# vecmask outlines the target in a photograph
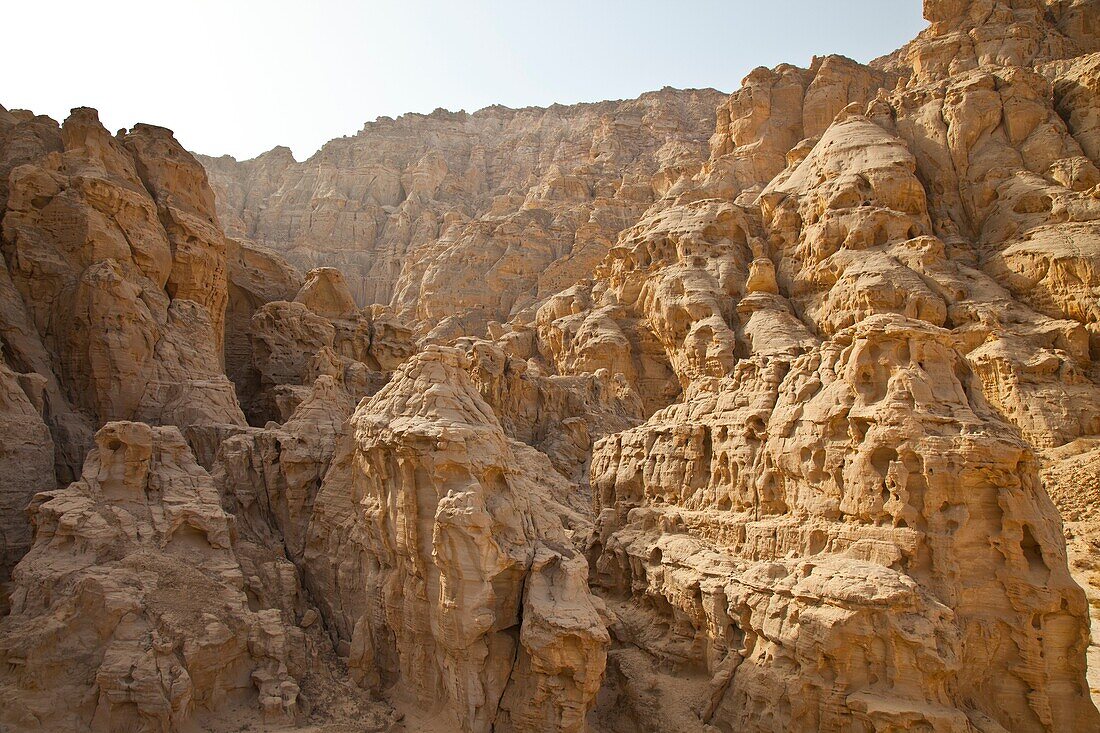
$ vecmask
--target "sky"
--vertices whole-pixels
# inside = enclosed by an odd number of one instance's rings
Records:
[[[41,0],[7,4],[0,13],[0,104],[63,119],[74,106],[93,106],[111,131],[143,121],[171,128],[184,146],[195,152],[249,159],[279,144],[290,147],[299,161],[308,157],[328,140],[357,132],[367,120],[440,108],[473,111],[494,103],[514,107],[630,98],[666,86],[735,90],[752,68],[788,62],[806,67],[813,56],[836,52],[864,62],[896,49],[925,27],[918,0],[665,0],[432,0]]]

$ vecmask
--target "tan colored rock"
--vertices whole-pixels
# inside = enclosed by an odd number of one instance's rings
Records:
[[[467,375],[464,355],[457,350],[432,348],[413,357],[377,395],[361,404],[350,422],[350,438],[341,445],[316,500],[305,553],[308,582],[354,678],[369,687],[395,689],[425,705],[439,704],[439,716],[456,730],[580,731],[601,682],[607,636],[594,600],[586,587],[587,566],[566,535],[563,518],[582,533],[588,521],[553,500],[554,487],[569,484],[532,466],[515,444],[510,444],[493,413]]]
[[[637,599],[618,609],[624,638],[676,666],[704,670],[712,679],[712,699],[697,711],[703,720],[722,727],[843,729],[922,723],[941,730],[967,730],[975,714],[1010,728],[1089,729],[1097,716],[1084,691],[1085,605],[1064,564],[1056,514],[1038,485],[1035,457],[1020,440],[1002,438],[1005,428],[981,431],[953,425],[997,420],[979,403],[972,405],[954,372],[961,362],[946,332],[895,316],[875,316],[798,359],[758,357],[743,363],[729,382],[701,389],[686,402],[659,413],[648,424],[599,443],[593,463],[593,487],[601,513],[592,553],[597,583]],[[1003,657],[971,631],[991,623],[1018,638],[1011,648],[1033,650]],[[1044,696],[1004,694],[1013,675]],[[1065,613],[1057,637],[1030,622]],[[1056,664],[1038,650],[1051,642],[1065,649]],[[975,666],[1002,670],[996,678],[972,677]],[[905,680],[876,693],[873,680]],[[1002,544],[977,550],[988,536],[1004,537]],[[952,697],[940,697],[944,679],[954,679]]]
[[[492,408],[506,434],[537,449],[546,455],[562,475],[574,481],[587,483],[588,463],[593,440],[641,422],[643,409],[639,397],[622,378],[614,379],[605,371],[577,376],[544,375],[529,367],[528,362],[508,355],[497,345],[479,339],[463,339],[457,345],[465,347],[471,377],[482,397]],[[578,493],[566,503],[584,514],[591,509]]]
[[[1052,74],[1053,90],[1055,97],[1055,108],[1086,156],[1095,164],[1100,165],[1100,114],[1096,111],[1100,93],[1100,53],[1092,53],[1069,61],[1055,62],[1049,67],[1040,68],[1049,79]]]
[[[177,428],[119,422],[106,424],[97,434],[81,480],[61,490],[40,494],[34,503],[35,545],[15,570],[11,613],[0,622],[0,656],[3,660],[4,726],[14,730],[98,730],[125,727],[173,730],[237,703],[255,706],[274,719],[297,715],[299,684],[308,662],[302,634],[275,609],[250,611],[242,570],[235,556],[233,519],[223,511],[211,477],[195,462]]]
[[[317,315],[330,319],[355,319],[359,310],[340,271],[333,268],[317,268],[308,273],[301,288],[295,296],[294,300],[305,305]]]
[[[370,308],[370,343],[367,364],[384,372],[391,372],[395,370],[417,351],[417,346],[413,331],[410,326],[386,307],[377,305]]]
[[[201,167],[160,128],[142,127],[128,140],[134,152],[103,130],[93,109],[77,109],[60,130],[61,147],[12,170],[3,222],[3,248],[10,276],[43,343],[66,398],[97,420],[139,419],[157,423],[242,423],[243,417],[221,368],[222,326],[226,294],[224,243],[213,210],[198,208],[213,202]],[[181,238],[195,239],[194,248],[172,245]]]
[[[540,354],[552,369],[561,375],[575,375],[605,370],[614,378],[622,378],[642,400],[644,411],[647,415],[674,400],[680,391],[680,385],[666,355],[652,330],[635,314],[611,301],[605,304],[593,299],[604,294],[593,291],[592,282],[583,282],[552,297],[538,310],[535,321],[537,345],[524,353]]]
[[[927,29],[902,49],[865,65],[837,55],[752,72],[734,94],[666,89],[623,102],[383,118],[298,164],[284,147],[247,162],[191,157],[164,129],[141,124],[112,138],[86,109],[64,123],[0,107],[0,444],[0,575],[15,564],[8,616],[0,621],[0,729],[221,730],[591,731],[598,733],[822,730],[1073,731],[1099,728],[1096,630],[1100,501],[1095,494],[1100,433],[1100,178],[1096,149],[1098,24],[1095,0],[926,0]],[[159,424],[108,422],[80,472],[93,427],[119,417]]]
[[[617,233],[682,176],[693,174],[702,163],[720,95],[716,90],[665,90],[627,101],[515,110],[494,106],[472,114],[437,112],[369,122],[356,136],[331,142],[309,161],[297,163],[286,148],[277,148],[251,161],[202,157],[218,195],[219,213],[231,236],[246,237],[271,247],[302,268],[329,266],[342,271],[358,304],[388,304],[425,334],[450,315],[468,319],[464,334],[480,336],[487,320],[502,321],[584,276],[601,259]]]
[[[259,398],[261,376],[254,365],[251,333],[253,317],[258,309],[272,301],[292,301],[302,285],[302,275],[279,255],[251,242],[229,239],[227,249],[229,268],[228,297],[226,313],[225,362],[227,376],[232,380],[239,401],[245,414],[255,421],[259,410],[252,405]]]
[[[892,87],[897,76],[873,69],[841,56],[829,56],[815,59],[808,70],[785,64],[771,70],[761,67],[754,70],[743,80],[741,89],[731,95],[726,103],[719,107],[716,131],[710,142],[711,158],[705,168],[709,186],[717,187],[732,199],[745,189],[766,184],[786,167],[786,156],[802,139],[818,137],[843,108],[854,101],[865,104],[874,98],[879,89]]]
[[[769,174],[751,172],[767,162],[776,134],[791,132],[769,116],[800,109],[800,72],[792,67],[757,73],[733,99],[748,105],[720,128],[705,170],[622,235],[589,282],[553,297],[540,309],[535,348],[555,370],[586,369],[584,342],[615,333],[625,314],[639,319],[658,341],[685,394],[641,426],[603,440],[595,449],[591,483],[601,511],[589,556],[597,584],[606,587],[619,620],[611,628],[624,649],[612,655],[606,699],[595,717],[610,730],[813,729],[926,725],[967,731],[977,718],[1009,729],[1059,729],[1096,724],[1084,677],[1084,604],[1063,566],[1057,520],[1037,480],[1033,446],[1056,446],[1098,432],[1094,338],[1092,165],[1056,114],[1043,79],[1013,59],[1046,64],[1074,46],[1023,3],[1010,11],[996,6],[986,28],[970,8],[930,7],[934,27],[906,49],[916,68],[892,67],[903,80],[893,95],[883,89],[837,111],[815,139],[783,144]],[[814,702],[814,673],[797,658],[812,645],[867,624],[880,645],[889,635],[880,621],[856,621],[855,599],[886,609],[906,586],[924,600],[900,603],[916,616],[898,629],[958,627],[951,642],[918,632],[934,655],[855,678],[895,680],[887,693],[859,692],[836,674],[854,669],[850,659],[823,674],[822,690],[847,690],[833,701]],[[1048,702],[1006,690],[1035,690],[1035,658],[995,660],[967,629],[995,606],[1023,636],[1014,646],[1036,649],[1052,637],[1025,629],[1029,613],[1018,600],[1051,592],[1065,599],[1065,651],[1043,674]],[[989,515],[967,502],[992,502],[1015,530],[975,527],[975,537],[1011,536],[1022,552],[978,555],[969,543],[949,551],[936,535],[928,501],[945,469],[922,467],[935,455],[949,455],[957,468],[992,482],[982,489],[967,478],[966,521]],[[1002,425],[979,432],[1008,443],[917,450],[920,466],[895,444],[883,449],[871,439],[878,418],[922,441],[975,432],[944,425],[975,420]],[[928,574],[901,558],[928,542],[930,556],[953,551],[970,570],[987,561],[1005,569],[957,576],[991,600],[973,617],[961,600],[971,594],[942,585],[950,574],[937,562]],[[849,427],[813,405],[841,393],[899,413],[896,421],[840,407]],[[972,28],[983,68],[931,46],[960,42],[958,28]],[[874,580],[842,602],[824,589],[848,573]],[[838,542],[828,530],[811,539],[818,511],[854,534]],[[1009,510],[996,477],[1005,469],[1025,498]],[[992,45],[1028,34],[1043,39],[1032,48]],[[974,678],[969,671],[992,664],[1001,670],[997,681]],[[618,364],[629,363],[638,348],[620,336],[619,349]],[[953,701],[940,696],[940,679],[960,678]],[[821,446],[802,450],[802,431],[820,431]],[[802,619],[820,619],[828,631],[801,631]],[[880,533],[915,531],[915,546]],[[845,459],[830,464],[829,452],[839,439]],[[786,399],[797,422],[778,424]],[[936,391],[953,382],[966,387],[949,397]],[[802,369],[825,370],[802,386]],[[990,460],[1026,467],[990,470]],[[865,648],[847,640],[832,649]],[[604,361],[617,351],[594,348]],[[880,664],[864,653],[857,664]],[[952,538],[966,522],[953,519]],[[894,387],[914,392],[892,398]],[[949,624],[938,614],[953,607]]]
[[[940,78],[971,70],[979,66],[1011,66],[1024,67],[1054,58],[1066,58],[1094,50],[1095,40],[1095,21],[1090,21],[1094,12],[1089,3],[1036,0],[1002,0],[991,4],[972,0],[924,0],[924,16],[932,25],[899,52],[919,80]]]
[[[36,406],[50,430],[55,450],[54,472],[61,484],[78,478],[87,445],[90,441],[92,430],[89,418],[76,409],[65,395],[62,386],[53,369],[51,358],[31,320],[20,295],[12,282],[5,266],[0,271],[0,336],[3,342],[5,360],[16,372],[33,375],[41,381],[41,405]]]
[[[330,268],[312,270],[292,302],[277,301],[266,304],[255,313],[250,329],[254,366],[260,376],[261,390],[276,385],[298,385],[311,383],[316,374],[331,371],[315,362],[310,375],[310,365],[324,351],[323,361],[341,364],[343,370],[361,368],[371,371],[388,372],[394,370],[416,351],[411,329],[382,305],[360,311],[353,303],[341,273]]]
[[[150,125],[138,124],[120,140],[133,157],[137,173],[156,202],[157,212],[172,250],[172,265],[165,287],[171,298],[190,300],[204,306],[208,311],[215,338],[216,352],[221,354],[224,342],[224,316],[227,300],[228,267],[226,253],[227,242],[216,217],[214,196],[208,184],[205,170],[174,138],[170,130]]]
[[[1041,454],[1043,483],[1062,516],[1071,573],[1084,590],[1088,600],[1091,618],[1091,637],[1088,652],[1088,681],[1094,704],[1100,704],[1100,441],[1096,437],[1077,440]]]
[[[163,129],[140,125],[124,139],[109,136],[92,109],[77,109],[60,129],[54,121],[22,112],[0,111],[0,164],[4,266],[0,270],[0,337],[4,344],[4,443],[8,445],[2,526],[3,557],[0,583],[31,542],[25,509],[35,493],[69,483],[79,476],[94,424],[119,418],[192,426],[199,430],[245,422],[222,368],[222,325],[226,299],[224,238],[214,212],[214,201],[202,167]]]
[[[1098,393],[1088,374],[1091,366],[1087,308],[1071,305],[1091,301],[1089,246],[1074,258],[1075,246],[1054,243],[1052,235],[1036,241],[1033,260],[1023,258],[1028,245],[1015,245],[988,259],[984,273],[969,266],[975,258],[949,256],[972,247],[954,236],[950,245],[924,234],[932,229],[926,194],[916,175],[918,163],[903,140],[855,111],[836,121],[812,150],[765,189],[760,200],[772,245],[779,253],[779,282],[816,329],[828,335],[874,313],[896,312],[938,325],[953,324],[961,348],[968,353],[988,398],[1038,446],[1054,445],[1100,431]],[[1029,281],[1006,270],[1005,262],[1043,272]],[[1045,287],[1062,295],[1056,306],[1051,298],[1034,295]],[[1029,293],[1023,300],[1041,307],[1035,311],[1012,298],[1017,293]],[[1089,242],[1090,230],[1078,228],[1073,234]],[[1062,259],[1051,261],[1053,252],[1062,252]],[[1058,236],[1070,234],[1064,224]]]
[[[344,434],[353,406],[351,398],[331,376],[321,376],[285,422],[277,428],[251,430],[229,438],[221,444],[212,473],[238,522],[254,535],[285,549],[291,561],[301,562],[308,525],[318,490],[331,462],[338,441]]]
[[[411,329],[382,306],[360,311],[355,308],[338,273],[323,269],[312,272],[294,301],[272,301],[256,310],[251,321],[249,333],[253,380],[249,392],[252,423],[258,424],[274,419],[276,415],[288,416],[319,375],[329,375],[355,400],[371,395],[383,385],[389,373],[400,366],[416,349]]]
[[[49,429],[41,415],[44,404],[43,379],[35,374],[17,374],[0,360],[0,433],[4,438],[4,448],[0,456],[0,610],[6,610],[12,569],[31,546],[32,531],[24,510],[38,492],[56,488],[54,473],[54,446]]]
[[[335,330],[330,321],[314,313],[299,302],[275,301],[267,304],[258,309],[252,318],[250,337],[254,367],[260,376],[261,391],[268,392],[277,385],[305,383],[309,361],[321,348],[332,347],[335,336]]]
[[[248,300],[253,308],[268,302],[281,300],[292,301],[301,289],[304,279],[301,273],[282,257],[273,251],[250,241],[229,239],[227,257],[230,263],[230,278],[229,283],[231,296],[234,288],[241,290],[237,297]]]

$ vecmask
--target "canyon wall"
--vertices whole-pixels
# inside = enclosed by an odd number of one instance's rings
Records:
[[[838,55],[751,72],[735,93],[666,89],[621,102],[380,119],[299,163],[282,147],[247,162],[190,155],[166,129],[143,124],[111,136],[86,107],[62,122],[0,107],[0,601],[0,729],[42,730],[574,731],[1090,731],[1099,728],[1100,647],[1090,645],[1089,616],[1100,620],[1100,138],[1100,8],[1095,0],[925,0],[926,30],[900,50],[865,65]]]
[[[219,213],[229,235],[251,239],[281,253],[304,270],[323,265],[341,269],[359,305],[389,304],[408,321],[449,336],[482,330],[489,320],[505,321],[587,273],[604,255],[618,234],[683,176],[694,174],[704,159],[721,93],[711,90],[664,90],[627,101],[515,110],[494,106],[471,114],[439,110],[429,115],[411,114],[366,124],[358,134],[329,142],[306,162],[298,163],[286,148],[277,148],[250,161],[201,157],[217,194]]]

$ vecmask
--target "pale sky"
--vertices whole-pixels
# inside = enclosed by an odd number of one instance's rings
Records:
[[[171,128],[189,150],[248,159],[277,145],[288,145],[301,161],[330,139],[356,133],[368,119],[443,108],[472,111],[496,103],[512,107],[628,98],[665,86],[735,90],[751,68],[787,62],[806,67],[812,56],[838,52],[864,62],[897,48],[925,27],[920,0],[683,0],[679,2],[599,0],[299,0],[113,0],[40,0],[6,4],[0,14],[0,104],[63,119],[73,106],[92,106],[110,131],[144,121]]]

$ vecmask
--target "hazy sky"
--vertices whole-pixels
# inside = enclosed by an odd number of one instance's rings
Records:
[[[95,106],[109,130],[147,121],[173,129],[184,146],[199,152],[248,158],[283,143],[302,160],[331,138],[355,133],[365,120],[442,108],[472,111],[497,102],[512,107],[628,98],[662,86],[715,88],[732,92],[751,68],[787,62],[805,66],[813,55],[838,52],[864,62],[897,48],[923,28],[919,0],[682,0],[678,2],[595,0],[298,0],[143,0],[41,0],[5,4],[0,42],[0,104],[63,119],[73,106]]]

